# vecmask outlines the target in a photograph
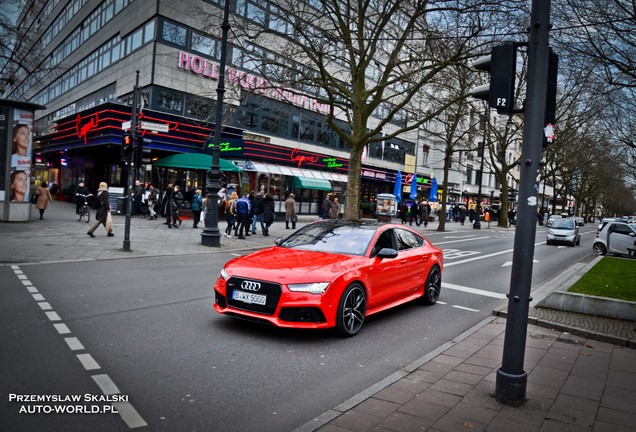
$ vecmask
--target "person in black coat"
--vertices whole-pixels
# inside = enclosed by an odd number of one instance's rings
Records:
[[[78,185],[76,186],[75,191],[76,210],[76,214],[79,214],[80,208],[84,203],[85,197],[83,197],[89,195],[89,189],[85,186],[84,182],[80,181]],[[80,195],[84,195],[84,196],[80,196]]]
[[[172,201],[173,185],[172,183],[168,183],[167,187],[164,191],[160,198],[160,206],[162,214],[166,220],[165,225],[168,225],[169,229],[172,225],[172,221],[171,206]]]
[[[268,237],[268,233],[269,227],[274,223],[275,208],[275,204],[274,200],[268,192],[263,199],[262,203],[263,207],[263,219],[265,226],[263,229],[263,235]]]
[[[101,224],[103,224],[109,237],[114,236],[112,229],[112,219],[109,198],[108,186],[106,182],[100,182],[97,197],[97,199],[100,203],[95,216],[96,222],[87,233],[90,237],[95,237],[93,233]]]
[[[170,206],[170,212],[172,219],[172,225],[169,225],[169,227],[177,228],[181,225],[182,221],[179,216],[179,211],[183,205],[184,201],[184,197],[178,185],[175,185],[173,192],[171,195]]]

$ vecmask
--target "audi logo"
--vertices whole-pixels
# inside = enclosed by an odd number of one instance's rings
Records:
[[[241,288],[245,290],[251,291],[255,291],[253,292],[259,291],[261,287],[261,283],[253,281],[243,281],[241,284]]]

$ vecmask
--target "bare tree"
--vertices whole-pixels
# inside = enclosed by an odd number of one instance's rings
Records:
[[[239,45],[247,56],[251,56],[268,86],[278,85],[282,88],[291,88],[310,96],[327,107],[326,123],[350,149],[350,153],[345,218],[357,220],[359,206],[361,157],[367,145],[393,138],[417,128],[446,111],[466,95],[450,98],[414,119],[412,113],[417,112],[422,100],[426,101],[432,96],[427,86],[448,68],[457,64],[466,64],[481,42],[476,40],[493,18],[516,8],[514,2],[488,2],[468,0],[438,1],[416,1],[394,0],[363,2],[328,0],[291,2],[284,0],[267,1],[267,9],[252,14],[248,12],[246,18],[232,25],[235,38],[232,43]],[[344,125],[338,119],[346,121]]]

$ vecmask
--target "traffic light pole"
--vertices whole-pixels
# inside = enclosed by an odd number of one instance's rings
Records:
[[[133,90],[133,97],[131,113],[131,132],[133,152],[129,156],[127,163],[127,176],[126,199],[126,211],[123,247],[123,251],[131,251],[130,230],[130,225],[132,201],[132,195],[133,175],[136,170],[134,162],[137,158],[135,152],[141,151],[137,147],[138,136],[137,131],[138,109],[140,96],[139,85],[139,71],[136,72],[136,83]]]
[[[497,371],[495,399],[500,403],[513,406],[519,406],[525,403],[527,375],[523,368],[527,330],[533,263],[534,243],[536,231],[540,164],[541,159],[547,96],[550,14],[551,0],[533,0],[529,31],[527,95],[520,171],[519,198],[513,255],[506,327],[501,368]]]

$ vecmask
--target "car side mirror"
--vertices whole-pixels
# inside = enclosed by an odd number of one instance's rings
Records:
[[[280,245],[283,241],[284,239],[279,237],[274,240],[275,245],[280,246]]]
[[[392,248],[382,248],[378,253],[376,256],[381,259],[392,258],[396,258],[398,255],[398,251]]]

